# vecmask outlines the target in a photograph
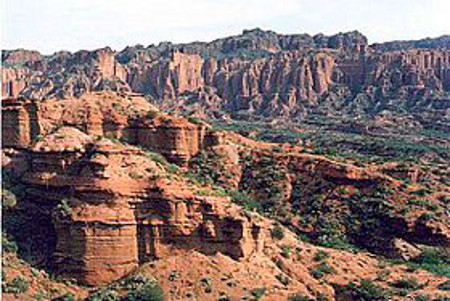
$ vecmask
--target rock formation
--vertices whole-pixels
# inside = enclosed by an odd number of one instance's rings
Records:
[[[47,206],[60,202],[53,210],[53,220],[57,241],[56,249],[53,255],[53,264],[56,271],[68,278],[75,278],[85,283],[95,284],[108,283],[127,274],[139,264],[151,260],[164,258],[178,250],[196,250],[208,254],[220,252],[236,259],[246,258],[256,252],[261,251],[264,233],[257,215],[244,215],[226,197],[200,196],[202,188],[189,186],[175,175],[173,182],[164,167],[154,161],[143,151],[137,148],[118,144],[106,139],[96,140],[74,127],[62,127],[31,146],[29,157],[30,168],[23,178],[24,184],[34,187],[32,197],[39,197],[39,203]]]
[[[218,111],[240,116],[245,114],[251,117],[283,117],[299,118],[311,111],[336,113],[337,108],[346,112],[354,112],[356,106],[358,114],[386,107],[386,101],[410,111],[416,107],[424,108],[424,101],[445,98],[449,90],[450,73],[449,52],[446,46],[396,51],[380,51],[391,47],[369,46],[365,37],[357,32],[343,33],[332,36],[280,35],[273,32],[257,30],[244,31],[242,35],[216,40],[209,43],[174,44],[168,43],[146,47],[128,47],[121,52],[115,53],[110,48],[72,53],[62,52],[46,57],[33,52],[9,51],[3,56],[2,80],[3,96],[8,97],[24,96],[31,99],[77,97],[87,92],[106,90],[143,93],[161,108],[196,113],[202,110],[210,117],[217,117]]]

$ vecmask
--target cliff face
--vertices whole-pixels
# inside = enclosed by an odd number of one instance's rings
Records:
[[[450,35],[444,35],[437,38],[427,38],[418,40],[402,41],[394,41],[382,43],[377,43],[372,45],[373,48],[379,51],[384,51],[382,52],[391,51],[398,51],[416,49],[450,49]]]
[[[150,155],[140,149],[115,143],[107,139],[96,140],[74,127],[62,127],[34,144],[29,151],[30,167],[23,177],[23,183],[34,189],[25,197],[32,203],[37,201],[44,209],[53,206],[51,215],[57,242],[52,258],[52,264],[56,272],[68,278],[76,278],[84,283],[95,284],[108,283],[125,275],[142,263],[189,250],[195,250],[207,254],[222,253],[239,260],[261,251],[264,232],[268,230],[262,228],[262,217],[244,215],[228,198],[202,195],[204,188],[193,186],[175,174],[171,175],[161,164],[154,161]]]
[[[222,99],[222,107],[235,111],[253,108],[261,112],[269,106],[274,105],[285,106],[289,109],[294,109],[302,102],[315,102],[321,95],[327,91],[331,83],[334,64],[334,60],[332,56],[326,53],[319,53],[309,56],[298,52],[278,53],[273,57],[260,59],[252,61],[242,61],[238,59],[230,59],[219,61],[215,59],[203,59],[197,55],[190,55],[175,53],[169,62],[164,61],[152,63],[135,73],[136,69],[130,72],[132,90],[162,99],[166,102],[172,102],[185,92],[193,92],[199,90],[204,90],[207,86],[213,88],[217,96]]]
[[[214,117],[219,113],[260,117],[300,117],[310,112],[351,112],[355,106],[362,106],[358,114],[385,107],[386,100],[409,111],[430,99],[444,99],[449,90],[449,50],[445,47],[429,49],[382,52],[368,45],[366,37],[354,32],[332,36],[280,35],[270,31],[252,30],[238,36],[221,39],[209,43],[173,44],[167,43],[145,48],[141,46],[129,47],[118,53],[106,48],[90,52],[58,53],[48,57],[13,50],[4,56],[5,66],[2,70],[2,83],[4,96],[16,97],[20,95],[33,99],[52,98],[68,98],[92,91],[107,90],[143,93],[161,108],[203,114]],[[366,104],[358,102],[362,98],[367,99]]]
[[[124,140],[132,144],[137,144],[164,155],[172,162],[184,164],[205,145],[207,124],[193,124],[182,118],[176,117],[161,113],[143,98],[133,94],[129,95],[125,94],[121,96],[113,93],[91,93],[77,99],[34,101],[29,101],[22,99],[9,99],[4,101],[2,113],[4,132],[2,139],[4,147],[28,148],[36,141],[40,139],[56,127],[65,126],[72,126],[94,137],[106,136],[111,138]]]
[[[446,51],[420,50],[413,50],[408,52],[398,52],[386,53],[372,62],[368,72],[369,77],[367,81],[372,85],[376,87],[380,87],[384,91],[388,89],[392,91],[409,88],[418,90],[425,89],[441,92],[450,90],[450,52]]]
[[[87,51],[81,51],[73,54],[64,52],[55,53],[50,59],[46,57],[42,56],[19,55],[22,51],[11,51],[3,57],[2,80],[2,97],[16,97],[19,95],[34,99],[41,99],[51,97],[56,97],[65,98],[79,96],[87,92],[98,90],[128,91],[130,89],[124,83],[126,76],[126,69],[116,61],[114,52],[109,48],[103,48],[91,52]]]

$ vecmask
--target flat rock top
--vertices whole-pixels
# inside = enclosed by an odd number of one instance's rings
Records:
[[[85,145],[92,142],[92,138],[86,134],[76,128],[72,127],[62,127],[50,134],[45,136],[42,140],[37,142],[32,148],[35,151],[74,151],[83,149]]]

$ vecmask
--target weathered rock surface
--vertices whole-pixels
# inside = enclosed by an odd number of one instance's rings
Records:
[[[110,48],[72,53],[60,52],[48,57],[21,50],[7,52],[3,58],[5,66],[2,70],[3,97],[24,96],[28,98],[38,99],[54,97],[63,98],[78,96],[90,91],[107,90],[144,93],[161,108],[218,118],[225,112],[234,116],[259,117],[280,117],[300,118],[311,112],[334,114],[341,111],[353,114],[371,114],[387,109],[394,111],[400,107],[412,113],[415,108],[432,112],[445,110],[448,106],[442,101],[430,107],[430,101],[445,100],[450,89],[450,53],[445,43],[438,47],[431,45],[419,50],[408,47],[401,51],[381,51],[393,47],[369,46],[365,37],[358,32],[342,33],[334,36],[280,35],[273,32],[256,29],[245,32],[241,35],[217,40],[207,43],[175,44],[167,43],[146,47],[139,46],[129,47],[115,54]]]
[[[93,284],[107,283],[128,273],[139,264],[151,260],[164,258],[178,251],[197,250],[209,255],[220,252],[236,259],[242,259],[262,250],[263,235],[268,230],[261,227],[261,217],[244,215],[228,198],[199,195],[202,188],[193,186],[174,175],[170,176],[164,167],[154,161],[143,151],[134,147],[121,145],[105,139],[95,141],[89,136],[75,128],[63,127],[33,145],[30,154],[30,171],[23,176],[24,183],[34,188],[33,193],[42,205],[63,202],[52,210],[57,240],[56,250],[53,256],[53,265],[57,271],[67,277],[73,277],[83,282]]]

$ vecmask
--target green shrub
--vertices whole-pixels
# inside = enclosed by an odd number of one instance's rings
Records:
[[[335,271],[332,267],[327,264],[329,263],[324,262],[311,269],[310,270],[311,275],[315,278],[318,279],[323,278],[325,275],[334,273]]]
[[[146,117],[149,119],[153,119],[158,116],[159,112],[156,110],[149,110],[147,113]]]
[[[450,259],[447,255],[445,251],[437,248],[425,248],[419,256],[414,258],[412,261],[417,263],[424,264],[446,264],[444,263],[450,264]]]
[[[435,214],[431,212],[426,212],[422,214],[419,218],[419,220],[424,221],[436,220],[436,214]]]
[[[275,239],[276,239],[280,240],[284,238],[284,229],[278,224],[273,228],[272,228],[271,232],[271,236]]]
[[[354,283],[349,283],[344,286],[335,286],[338,295],[343,296],[348,298],[349,296],[352,300],[371,301],[387,301],[391,300],[391,296],[389,292],[383,288],[375,284],[371,280],[362,279],[358,285]]]
[[[52,301],[75,301],[76,299],[74,294],[72,293],[67,293],[62,296],[52,299]],[[113,299],[103,298],[91,299],[89,298],[85,300],[94,301],[115,301],[120,299]]]
[[[140,174],[136,172],[129,172],[129,177],[136,180],[143,179],[143,175]]]
[[[258,300],[265,294],[266,290],[267,289],[263,287],[261,288],[257,288],[252,290],[251,293],[253,297],[255,297],[256,300]]]
[[[86,300],[87,301],[119,301],[120,299],[119,293],[114,290],[107,288],[98,291],[90,295]]]
[[[430,272],[440,276],[450,277],[450,259],[447,255],[445,251],[438,248],[426,248],[418,257],[414,258],[409,262],[406,263],[410,269],[416,269],[421,268],[429,271]],[[405,262],[399,261],[400,262],[395,261],[394,263],[405,263]]]
[[[282,274],[277,274],[275,277],[277,280],[285,286],[289,285],[291,282],[290,278]]]
[[[290,246],[282,246],[282,250],[281,255],[286,258],[290,258],[292,249]]]
[[[328,258],[329,258],[330,255],[326,251],[320,250],[316,252],[313,258],[314,261],[319,262],[324,260]]]
[[[197,124],[204,124],[204,121],[203,123],[202,119],[199,118],[194,116],[188,116],[187,119],[190,123]]]
[[[431,300],[430,296],[428,295],[418,294],[420,295],[417,295],[414,299],[414,301],[427,301]]]
[[[18,247],[16,242],[8,237],[8,235],[4,233],[2,233],[2,248],[4,252],[11,252],[15,253],[18,251]]]
[[[136,301],[140,300],[151,301],[164,301],[164,292],[155,279],[147,277],[143,275],[138,274],[127,277],[123,282],[124,286],[129,289],[128,295],[125,300],[128,301]]]
[[[137,289],[130,291],[128,295],[128,299],[126,300],[132,301],[136,301],[140,300],[145,301],[164,301],[164,293],[161,287],[156,283],[151,283],[151,282],[143,285]]]
[[[420,282],[419,284],[417,280],[417,279],[413,277],[410,278],[397,280],[390,285],[392,286],[399,289],[416,290],[420,288],[421,288]]]
[[[3,284],[3,292],[7,293],[20,294],[24,293],[29,290],[30,284],[29,282],[25,277],[21,276],[16,276],[11,282]]]
[[[65,198],[61,200],[61,201],[56,207],[56,212],[57,212],[64,218],[68,217],[71,215],[72,211],[72,209],[70,205],[70,200]]]
[[[294,294],[296,295],[292,295],[288,297],[288,301],[314,301],[314,299],[312,299],[306,296],[298,294]]]
[[[43,291],[41,290],[37,292],[34,296],[35,300],[39,301],[43,300],[47,300],[51,299],[51,293],[48,291]],[[53,301],[55,299],[51,300]]]
[[[15,194],[8,189],[4,188],[2,190],[2,206],[5,208],[9,208],[14,207],[17,203],[17,199]]]
[[[257,209],[258,211],[262,211],[261,205],[257,200],[248,193],[244,191],[230,190],[228,192],[233,202],[244,207],[249,210]]]

